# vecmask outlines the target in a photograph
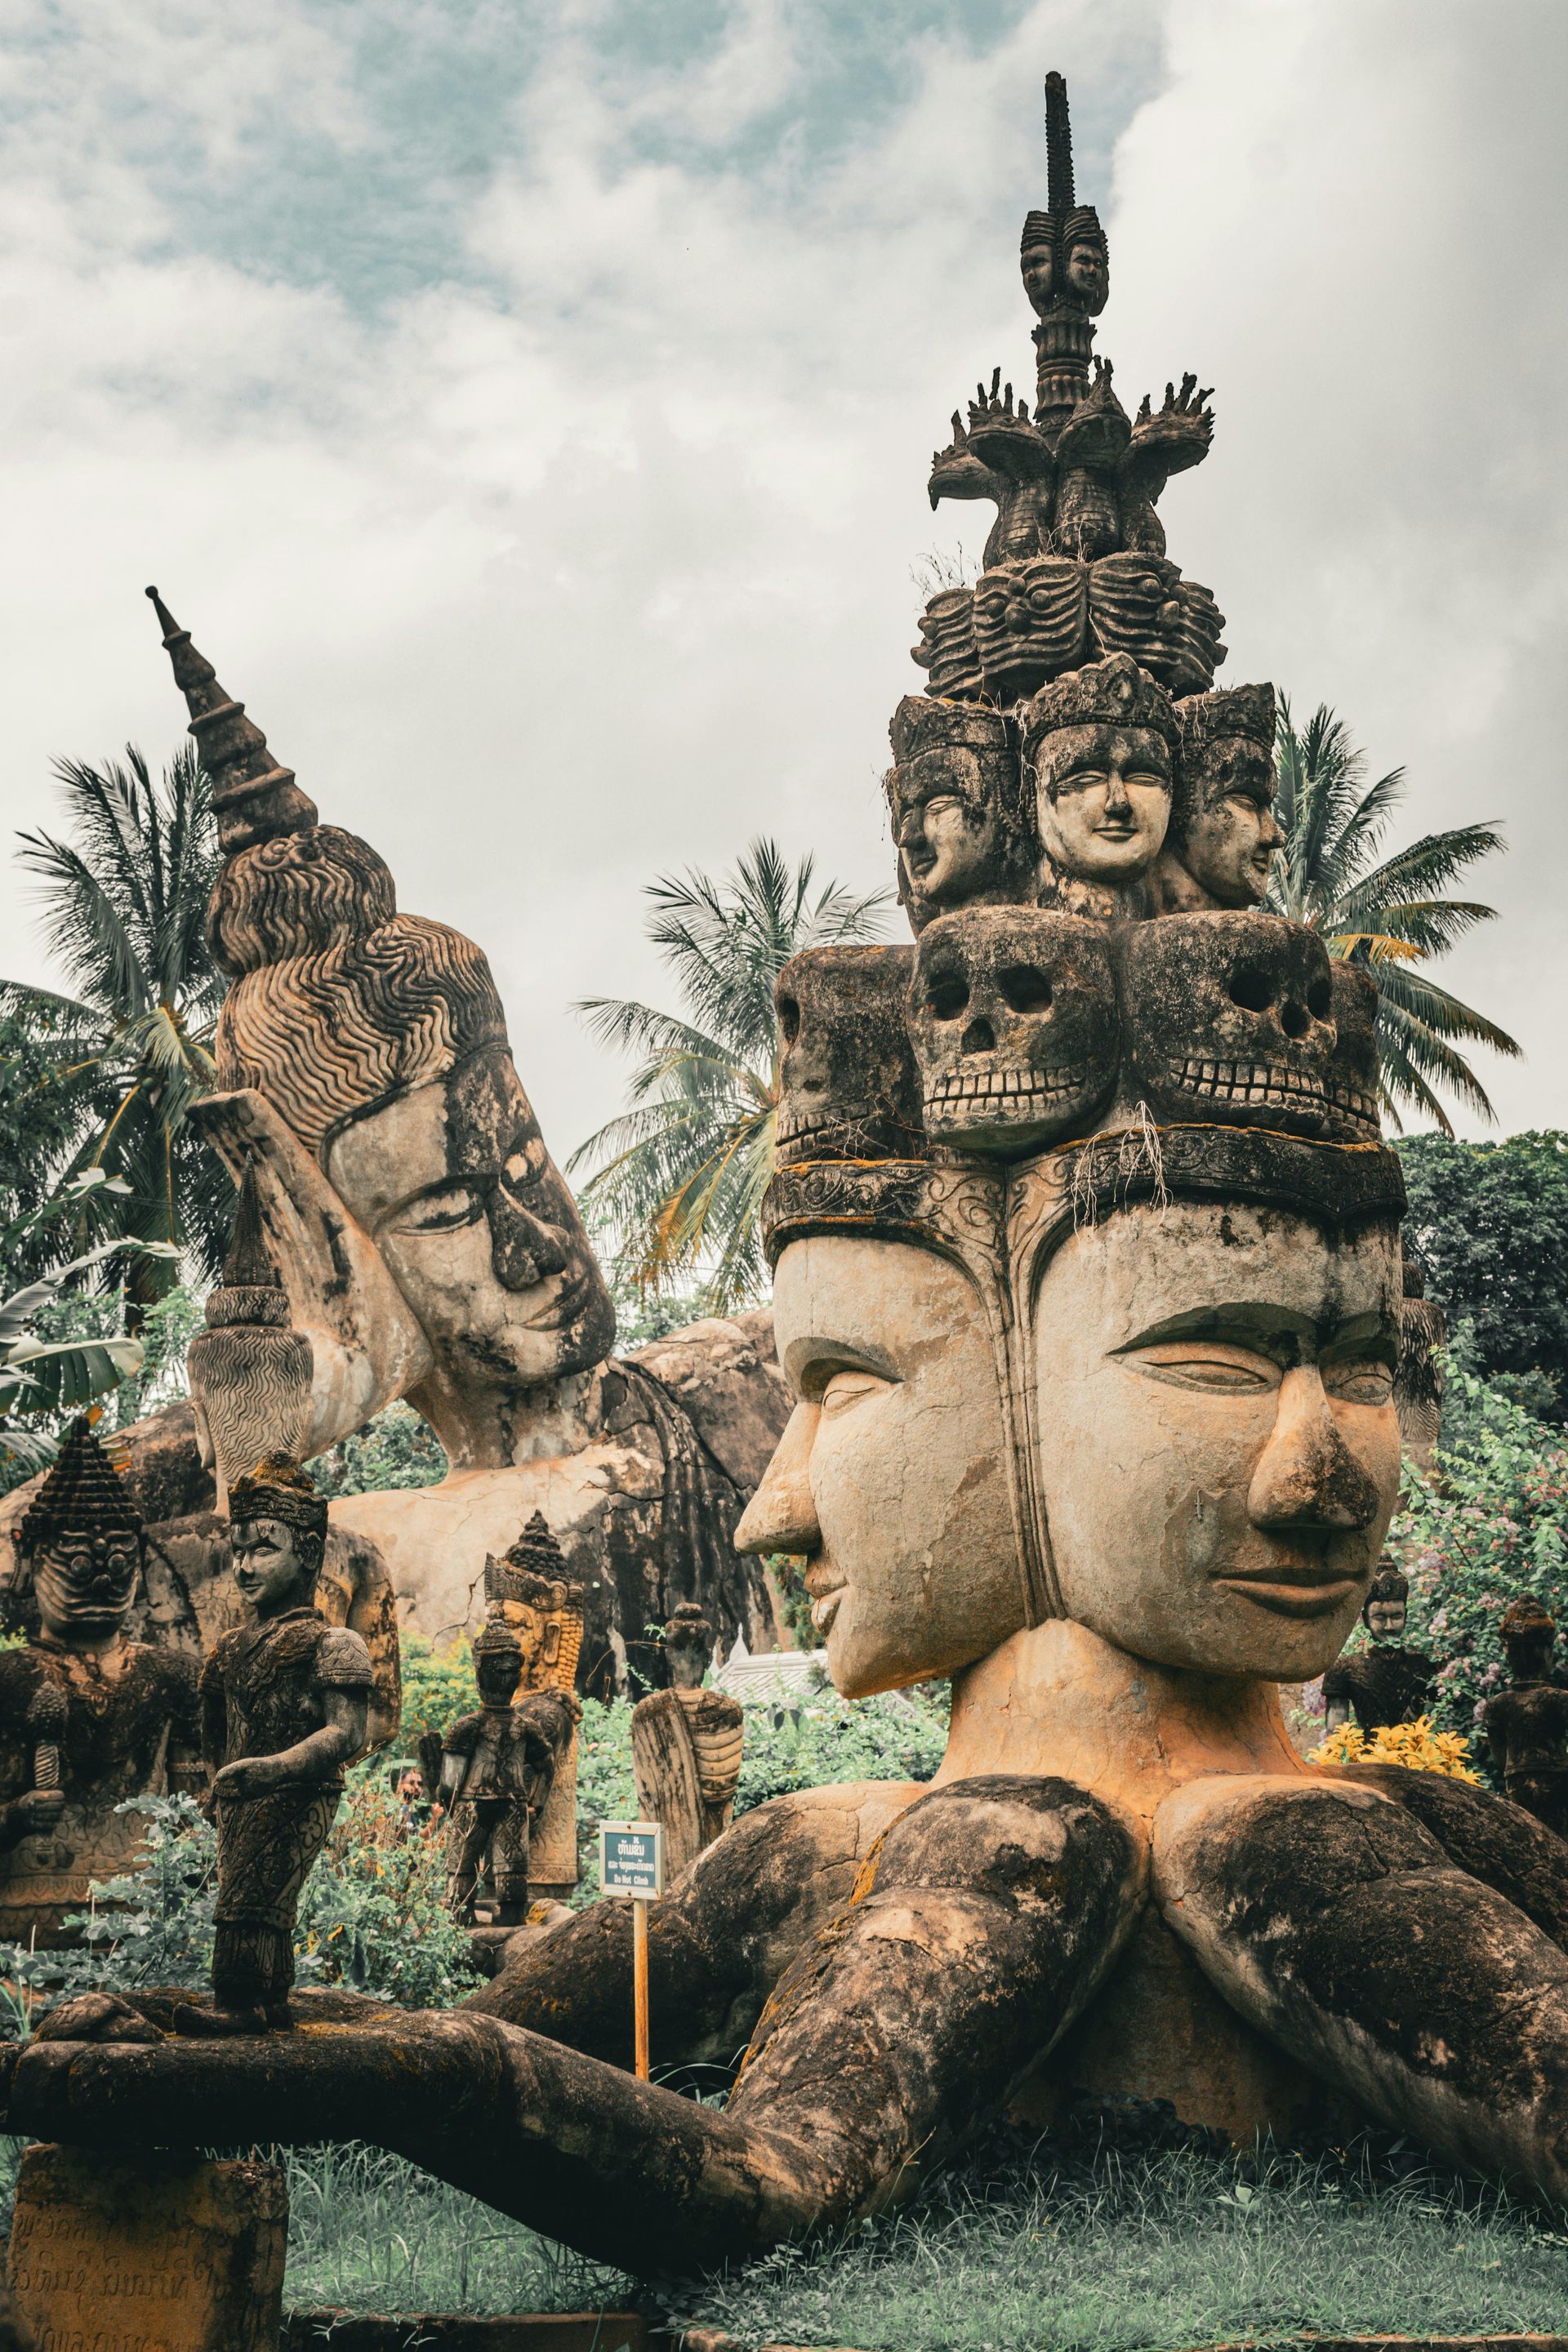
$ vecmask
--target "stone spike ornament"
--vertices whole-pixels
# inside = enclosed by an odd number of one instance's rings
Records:
[[[191,714],[190,730],[203,770],[211,782],[220,846],[226,856],[275,836],[297,833],[317,823],[317,807],[295,783],[294,772],[275,762],[262,731],[247,717],[244,704],[231,698],[218,682],[213,666],[195,647],[189,631],[181,628],[153,585],[145,591],[155,610],[174,675]]]
[[[1568,2207],[1568,1844],[1539,1818],[1436,1773],[1309,1764],[1286,1731],[1279,1688],[1330,1671],[1363,1609],[1373,1639],[1396,1638],[1396,1597],[1377,1575],[1402,1477],[1394,1385],[1405,1318],[1401,1165],[1378,1131],[1373,1001],[1307,929],[1249,904],[1164,906],[1160,865],[1174,806],[1192,842],[1184,758],[1215,805],[1257,779],[1214,766],[1267,722],[1261,691],[1202,722],[1184,706],[1211,615],[1146,541],[1098,554],[1050,542],[1058,514],[1123,516],[1141,423],[1123,440],[1107,386],[1084,414],[1018,415],[997,379],[968,426],[966,456],[1016,487],[1019,534],[987,567],[1047,556],[1086,565],[1086,645],[1025,687],[993,733],[976,699],[945,700],[918,795],[929,848],[1030,776],[1052,903],[946,903],[921,929],[898,1037],[891,950],[808,951],[780,983],[781,1034],[833,1042],[811,1066],[811,1116],[784,1131],[761,1219],[794,1414],[734,1538],[742,1552],[799,1559],[829,1675],[846,1698],[952,1679],[949,1743],[933,1785],[816,1788],[752,1808],[653,1906],[647,1950],[655,2039],[671,2066],[750,2047],[722,2113],[629,2075],[632,1923],[613,1901],[510,1945],[496,1979],[459,2009],[423,2017],[321,1995],[322,2023],[223,2067],[152,2047],[167,1999],[67,2003],[16,2059],[8,2128],[76,2142],[131,2135],[138,2109],[162,2140],[374,2138],[581,2252],[640,2271],[690,2271],[868,2216],[998,2113],[1044,2123],[1079,2101],[1148,2103],[1249,2146],[1258,2132],[1379,2126],[1422,2141],[1436,2158]],[[1056,360],[1088,352],[1105,256],[1065,178],[1066,94],[1058,84],[1052,203],[1024,269]],[[1499,1724],[1509,1773],[1563,1776],[1564,1694]],[[918,1072],[920,1120],[868,1118],[908,1066]],[[1207,440],[1189,390],[1168,400],[1170,433]],[[845,1045],[861,1003],[874,1087]],[[1041,625],[1059,625],[1059,573],[1042,582]],[[904,711],[898,740],[917,765],[929,739]]]
[[[187,1351],[188,1379],[204,1458],[216,1473],[220,1510],[234,1481],[268,1452],[300,1454],[310,1420],[313,1358],[310,1338],[290,1324],[288,1297],[267,1249],[256,1168],[250,1164],[241,1181],[230,1247],[222,1282],[210,1295],[205,1307],[206,1329],[194,1336]]]
[[[1052,215],[1064,215],[1073,208],[1075,197],[1070,122],[1066,79],[1059,71],[1053,70],[1046,76],[1045,88],[1048,201]]]

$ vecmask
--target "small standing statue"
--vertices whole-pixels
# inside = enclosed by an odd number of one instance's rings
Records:
[[[634,1709],[632,1724],[633,1763],[639,1809],[644,1818],[658,1822],[664,1829],[667,1874],[677,1874],[730,1826],[742,1754],[743,1712],[736,1699],[701,1685],[712,1653],[713,1629],[697,1604],[682,1603],[664,1628],[671,1686],[644,1697]]]
[[[129,1495],[84,1417],[72,1423],[56,1462],[16,1529],[16,1567],[5,1596],[8,1624],[30,1635],[24,1647],[0,1652],[0,1935],[45,1947],[58,1941],[67,1912],[86,1906],[90,1880],[109,1878],[130,1867],[141,1837],[136,1817],[114,1811],[128,1798],[201,1786],[195,1663],[174,1647],[129,1641],[123,1631],[143,1568],[141,1521]]]
[[[573,1703],[572,1731],[546,1786],[531,1804],[529,1872],[533,1898],[566,1901],[578,1881],[576,1812],[578,1706],[574,1689],[584,1627],[584,1590],[565,1577],[563,1551],[542,1513],[535,1509],[515,1543],[499,1559],[487,1555],[484,1577],[488,1620],[507,1624],[519,1638],[522,1659],[521,1682],[525,1705],[534,1696],[563,1692]]]
[[[367,1747],[372,1665],[367,1645],[353,1629],[330,1626],[313,1606],[327,1525],[327,1505],[292,1456],[273,1453],[233,1484],[230,1495],[231,1544],[237,1582],[255,1622],[223,1637],[202,1672],[203,1738],[219,1837],[212,2010],[181,2009],[174,2022],[186,2034],[247,2033],[290,2024],[287,1999],[294,1979],[292,1933],[300,1888],[332,1825],[342,1794],[343,1769]]]
[[[1323,1676],[1327,1729],[1331,1732],[1353,1716],[1365,1734],[1417,1718],[1425,1710],[1437,1663],[1427,1654],[1399,1645],[1406,1622],[1409,1589],[1407,1579],[1397,1570],[1384,1564],[1373,1576],[1361,1614],[1372,1644],[1364,1651],[1342,1657]]]
[[[498,1613],[492,1616],[472,1647],[481,1707],[452,1724],[441,1747],[439,1795],[451,1812],[447,1885],[448,1909],[460,1925],[478,1925],[481,1905],[491,1925],[507,1928],[525,1923],[529,1906],[530,1832],[573,1742],[581,1711],[574,1692],[553,1687],[527,1690],[520,1701],[515,1695],[525,1673],[523,1634]]]
[[[1500,1629],[1512,1681],[1486,1702],[1481,1731],[1493,1760],[1501,1772],[1507,1799],[1531,1813],[1560,1836],[1568,1838],[1568,1692],[1552,1679],[1552,1662],[1556,1635],[1556,1623],[1536,1598],[1522,1595],[1512,1601],[1502,1616]]]

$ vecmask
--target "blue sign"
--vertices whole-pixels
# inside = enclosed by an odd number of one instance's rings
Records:
[[[606,1894],[622,1894],[646,1900],[663,1895],[663,1849],[661,1827],[654,1822],[604,1822],[598,1832],[601,1891]]]

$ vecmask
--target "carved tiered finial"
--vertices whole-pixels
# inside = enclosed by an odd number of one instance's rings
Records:
[[[1052,213],[1062,214],[1073,207],[1075,197],[1069,112],[1065,78],[1058,70],[1047,75],[1045,86],[1048,201]]]
[[[311,1406],[313,1352],[309,1337],[291,1327],[287,1294],[268,1253],[255,1169],[248,1165],[241,1182],[231,1244],[222,1283],[209,1297],[205,1310],[207,1328],[193,1337],[187,1353],[188,1376],[200,1441],[223,1491],[268,1451],[299,1454],[305,1439]]]
[[[67,1534],[89,1537],[139,1536],[142,1521],[128,1492],[84,1415],[73,1421],[53,1465],[24,1517],[17,1532],[17,1548],[24,1559]]]
[[[218,682],[213,666],[194,647],[189,632],[181,628],[153,585],[145,591],[158,615],[176,682],[185,697],[201,765],[211,782],[220,845],[226,857],[262,841],[315,825],[319,814],[315,805],[295,782],[293,772],[276,763],[264,735]]]

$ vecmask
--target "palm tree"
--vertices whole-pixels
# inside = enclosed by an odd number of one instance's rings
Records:
[[[224,984],[206,945],[203,922],[219,860],[208,787],[192,749],[182,750],[155,785],[141,751],[128,745],[125,766],[59,762],[55,771],[68,809],[66,835],[22,834],[21,862],[42,883],[42,933],[73,994],[0,980],[0,1009],[15,1016],[51,1063],[69,1116],[58,1183],[98,1169],[121,1181],[115,1226],[131,1243],[163,1243],[192,1255],[204,1275],[217,1277],[234,1207],[226,1171],[187,1117],[192,1101],[216,1083],[212,1041]],[[172,1258],[136,1247],[110,1271],[125,1283],[130,1328],[176,1278]]]
[[[1484,1043],[1504,1055],[1519,1056],[1522,1049],[1513,1038],[1416,968],[1497,914],[1491,907],[1440,895],[1460,873],[1505,845],[1499,825],[1486,822],[1428,835],[1372,866],[1389,819],[1405,793],[1405,771],[1397,768],[1367,787],[1365,757],[1330,707],[1321,705],[1299,734],[1282,700],[1277,740],[1275,811],[1287,839],[1273,864],[1267,901],[1275,911],[1319,930],[1331,956],[1373,965],[1381,995],[1377,1024],[1382,1107],[1392,1126],[1403,1132],[1400,1110],[1415,1108],[1450,1137],[1452,1125],[1434,1088],[1441,1085],[1489,1121],[1496,1116],[1484,1087],[1455,1044]]]
[[[753,841],[731,875],[717,882],[700,872],[658,879],[646,890],[655,908],[646,930],[674,972],[686,1008],[683,1017],[623,1000],[589,999],[576,1007],[599,1042],[641,1056],[629,1085],[630,1108],[580,1146],[568,1169],[599,1163],[584,1189],[584,1206],[601,1213],[621,1241],[621,1264],[644,1298],[668,1288],[682,1272],[703,1269],[703,1311],[724,1313],[758,1291],[763,1275],[758,1217],[772,1163],[780,1081],[773,985],[785,961],[805,948],[868,940],[879,935],[886,892],[859,897],[831,882],[814,891],[815,863],[808,855],[792,872],[774,841]]]

